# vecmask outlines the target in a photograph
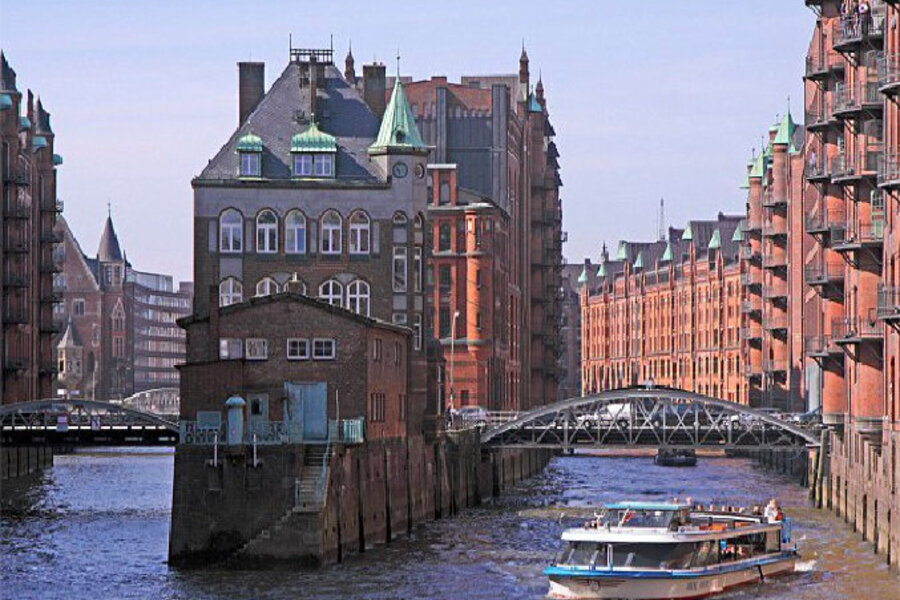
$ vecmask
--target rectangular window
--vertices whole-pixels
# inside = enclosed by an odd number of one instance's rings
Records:
[[[414,286],[414,292],[418,293],[422,292],[423,277],[422,270],[423,266],[422,255],[422,247],[415,247],[413,252]]]
[[[400,421],[406,421],[406,414],[407,410],[406,403],[406,394],[400,394],[398,398],[398,402],[399,418]]]
[[[439,279],[439,294],[445,295],[450,293],[452,282],[452,273],[450,265],[440,265],[438,269]]]
[[[243,177],[260,177],[260,154],[255,152],[242,152],[240,155],[240,175]]]
[[[336,353],[335,340],[331,339],[320,339],[318,338],[313,340],[313,360],[330,360],[335,358]]]
[[[220,338],[219,343],[219,357],[223,360],[230,360],[242,358],[242,342],[240,338]]]
[[[476,286],[477,288],[481,288],[482,282],[481,269],[477,267],[476,272]]]
[[[245,343],[245,356],[247,360],[265,360],[268,358],[267,347],[267,339],[261,338],[248,338]]]
[[[294,154],[293,166],[294,176],[301,177],[308,177],[313,175],[313,157],[309,154]]]
[[[404,246],[395,246],[393,249],[393,292],[407,292],[407,248]]]
[[[400,325],[404,326],[408,324],[408,318],[406,313],[398,312],[392,314],[392,323],[396,325]]]
[[[124,337],[117,336],[113,338],[113,356],[116,358],[125,358],[125,341]]]
[[[287,338],[287,360],[308,360],[310,356],[309,340],[302,338]]]
[[[394,366],[398,366],[402,364],[402,345],[398,342],[394,342]]]
[[[480,248],[482,244],[482,228],[478,226],[477,221],[473,221],[474,226],[475,242],[476,247]]]
[[[439,338],[446,338],[451,336],[451,325],[450,308],[445,306],[439,308]]]
[[[85,303],[84,299],[74,299],[72,303],[72,314],[75,316],[83,316],[85,313]]]
[[[330,154],[316,154],[314,158],[314,166],[315,176],[320,177],[329,177],[333,176],[333,156]]]
[[[423,342],[423,337],[422,314],[415,314],[413,317],[414,345],[415,351],[421,351]]]
[[[378,362],[381,360],[382,350],[382,343],[381,339],[374,339],[372,349],[372,357],[373,361]]]

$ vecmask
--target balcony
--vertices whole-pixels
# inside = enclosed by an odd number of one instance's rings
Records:
[[[44,212],[60,213],[63,212],[63,203],[60,199],[56,201],[46,202],[40,206],[40,210]]]
[[[827,264],[823,265],[807,265],[804,269],[804,276],[806,284],[812,287],[829,285],[830,284],[842,284],[844,280],[844,265],[840,264]]]
[[[740,249],[740,257],[745,260],[753,262],[758,262],[760,259],[760,253],[754,250],[751,246],[747,245],[743,245]]]
[[[782,219],[775,219],[765,222],[763,228],[763,237],[774,238],[787,237],[787,228],[785,219],[781,218]]]
[[[748,300],[744,300],[741,305],[742,313],[747,314],[757,313],[761,312],[761,301],[757,298]]]
[[[763,370],[768,373],[786,373],[788,370],[788,360],[763,360]]]
[[[25,254],[29,252],[28,244],[22,241],[7,237],[4,241],[4,251],[8,253],[16,253]]]
[[[52,231],[53,230],[46,232],[41,235],[41,241],[44,243],[58,244],[63,242],[63,236],[62,232]]]
[[[828,163],[823,157],[806,164],[804,171],[805,178],[812,183],[827,183],[831,181],[831,174]]]
[[[844,224],[845,219],[843,210],[836,208],[830,210],[826,208],[817,212],[805,214],[805,226],[807,233],[814,234],[820,234],[829,233],[833,227]]]
[[[855,52],[863,48],[880,48],[883,40],[885,21],[885,6],[881,3],[874,3],[867,19],[862,19],[858,13],[842,18],[834,20],[832,32],[833,48],[839,52]]]
[[[752,342],[756,341],[760,341],[762,337],[762,331],[761,327],[757,326],[752,326],[748,327],[742,327],[741,332],[742,339]]]
[[[837,68],[837,65],[843,66],[843,60],[838,57],[830,56],[826,53],[816,53],[806,57],[805,73],[804,75],[806,79],[814,81],[821,81],[827,79],[833,69]]]
[[[856,118],[862,110],[861,98],[859,92],[854,86],[839,81],[835,86],[833,94],[833,116],[838,119]]]
[[[866,249],[879,250],[883,243],[884,221],[875,221],[873,222],[861,222],[853,226],[849,224],[843,228],[833,228],[831,232],[831,248],[838,252],[852,252]]]
[[[817,132],[826,130],[835,123],[830,110],[825,108],[818,108],[812,110],[806,111],[805,116],[807,124],[807,130],[811,132]]]
[[[869,317],[861,318],[857,316],[839,317],[832,320],[832,335],[836,344],[842,345],[857,344],[868,341],[873,342],[883,341],[883,326],[876,317],[876,311],[872,310]]]
[[[832,183],[844,183],[853,182],[868,178],[876,179],[882,154],[881,150],[870,150],[858,155],[845,153],[840,153],[832,157],[830,166],[831,174]]]
[[[742,285],[747,286],[757,286],[761,285],[762,281],[761,272],[754,270],[749,271],[741,274],[741,281]]]
[[[758,231],[761,229],[761,219],[758,217],[752,218],[748,217],[742,220],[740,226],[742,231],[746,233]]]
[[[896,188],[900,187],[900,151],[896,150],[884,151],[879,167],[877,182],[879,187],[886,188]]]
[[[768,253],[763,256],[763,263],[762,265],[764,269],[781,269],[787,267],[786,259],[783,253],[774,254]]]
[[[843,357],[843,351],[841,347],[833,341],[832,335],[820,335],[818,336],[810,336],[805,339],[805,349],[806,355],[813,358]]]
[[[775,301],[787,299],[787,283],[776,283],[764,286],[763,291],[763,297],[766,299]]]
[[[30,207],[20,202],[10,202],[5,206],[4,215],[5,219],[15,219],[26,220],[30,218]]]
[[[894,54],[884,55],[878,59],[877,64],[879,91],[888,96],[894,96],[900,93],[900,54]]]
[[[760,378],[762,375],[762,370],[761,366],[748,363],[744,365],[743,371],[745,376],[750,379]]]
[[[900,287],[894,286],[879,285],[877,295],[876,318],[880,319],[884,321],[893,322],[900,320]]]
[[[763,208],[769,208],[773,209],[778,208],[782,208],[787,206],[787,198],[784,196],[777,196],[771,186],[766,189],[762,203]]]
[[[775,316],[770,316],[764,319],[763,325],[766,330],[774,332],[783,331],[787,330],[788,324],[788,319],[786,315],[777,315]]]

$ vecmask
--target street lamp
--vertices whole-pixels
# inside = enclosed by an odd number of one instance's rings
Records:
[[[451,347],[450,370],[450,411],[452,412],[454,405],[454,366],[455,344],[456,322],[457,318],[460,316],[460,311],[456,310],[453,315],[451,323]]]

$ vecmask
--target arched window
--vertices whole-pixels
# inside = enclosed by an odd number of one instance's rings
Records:
[[[319,286],[319,298],[327,302],[332,305],[341,306],[343,299],[343,292],[342,285],[337,280],[327,280]]]
[[[112,331],[117,332],[125,331],[125,313],[121,303],[117,303],[114,308],[111,317]]]
[[[369,316],[370,290],[368,283],[361,280],[355,280],[348,285],[347,290],[347,308],[352,311],[365,316]]]
[[[368,216],[362,211],[356,211],[350,216],[349,221],[350,240],[349,249],[350,254],[368,254],[370,250],[370,221]]]
[[[321,217],[321,254],[340,254],[342,246],[342,220],[340,214],[333,210],[329,210]]]
[[[258,296],[265,296],[275,294],[279,292],[279,287],[276,281],[270,277],[265,277],[257,283],[255,295]]]
[[[298,210],[292,210],[285,216],[285,252],[292,254],[306,254],[306,219],[303,213]]]
[[[241,302],[243,298],[243,292],[242,283],[235,278],[230,277],[221,281],[219,287],[219,306],[222,307]]]
[[[220,236],[219,251],[225,253],[240,253],[243,249],[243,218],[240,212],[234,209],[226,209],[220,216]]]
[[[445,205],[450,204],[450,184],[446,182],[440,184],[439,191],[439,205]]]
[[[408,223],[408,219],[405,213],[401,211],[396,211],[393,216],[392,221],[395,226],[404,226]]]
[[[257,236],[256,240],[257,246],[256,250],[260,253],[276,253],[278,249],[278,220],[276,215],[272,210],[266,209],[258,214],[256,221]]]
[[[417,213],[414,218],[414,229],[419,230],[423,229],[424,223],[424,218],[421,213]]]

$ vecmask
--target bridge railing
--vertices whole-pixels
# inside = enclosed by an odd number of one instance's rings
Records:
[[[244,428],[243,443],[261,445],[278,445],[328,441],[333,443],[356,444],[362,443],[365,438],[365,420],[361,417],[356,419],[329,420],[326,440],[307,438],[304,434],[302,422],[284,421],[248,422]],[[223,425],[213,425],[201,422],[184,420],[179,422],[180,439],[182,444],[193,445],[202,445],[225,444],[225,429]]]

